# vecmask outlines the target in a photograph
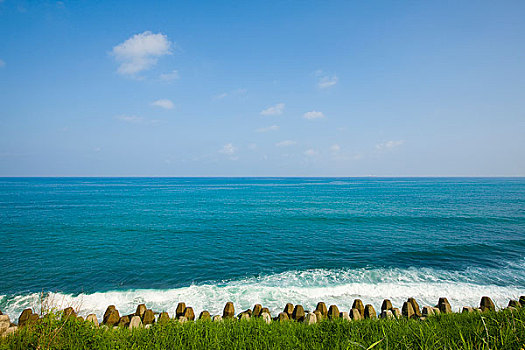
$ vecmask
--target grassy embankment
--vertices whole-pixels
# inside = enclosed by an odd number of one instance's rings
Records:
[[[389,320],[384,319],[355,321],[348,322],[343,320],[325,321],[312,325],[292,321],[265,323],[260,319],[253,319],[249,321],[227,320],[220,322],[199,321],[182,324],[172,320],[155,325],[149,329],[116,329],[94,328],[92,324],[74,319],[63,321],[58,317],[49,315],[36,324],[24,327],[12,336],[0,340],[0,349],[261,349],[443,349],[525,349],[525,307],[517,310],[506,310],[495,312],[438,315],[430,317],[424,321],[411,319]]]

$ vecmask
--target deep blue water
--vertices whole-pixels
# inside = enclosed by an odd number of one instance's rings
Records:
[[[0,309],[16,310],[33,301],[37,291],[52,291],[74,298],[82,292],[85,297],[118,295],[123,303],[142,299],[163,304],[187,292],[189,296],[203,294],[193,302],[207,306],[206,300],[220,300],[234,297],[240,303],[249,303],[257,297],[277,305],[285,297],[324,298],[360,295],[364,285],[380,287],[382,283],[410,288],[434,288],[436,283],[456,294],[459,301],[471,300],[461,295],[467,287],[479,286],[495,293],[525,293],[525,178],[0,178]],[[367,295],[372,298],[388,289]],[[262,295],[261,285],[269,289]]]

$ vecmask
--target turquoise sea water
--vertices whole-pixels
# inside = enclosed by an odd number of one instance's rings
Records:
[[[26,307],[39,307],[39,292],[44,291],[47,298],[57,304],[76,304],[84,312],[102,313],[107,305],[114,304],[122,310],[133,310],[139,301],[159,310],[173,311],[180,300],[199,310],[219,311],[227,300],[232,300],[240,310],[259,302],[277,311],[287,302],[300,303],[311,309],[321,299],[347,309],[356,296],[379,307],[382,298],[389,298],[398,304],[411,295],[428,304],[435,304],[439,296],[447,296],[455,308],[478,303],[482,295],[490,295],[503,307],[511,297],[525,294],[525,178],[110,178],[0,178],[0,309],[13,317]]]

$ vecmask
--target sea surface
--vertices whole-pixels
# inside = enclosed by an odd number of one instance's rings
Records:
[[[357,297],[379,309],[383,298],[390,298],[398,308],[409,297],[414,297],[423,305],[435,305],[439,297],[447,296],[454,311],[466,305],[476,306],[483,295],[490,295],[499,307],[505,307],[509,299],[525,295],[525,178],[0,178],[0,309],[14,320],[25,307],[32,307],[38,311],[42,304],[62,307],[73,305],[84,315],[93,312],[101,316],[108,305],[115,304],[122,313],[132,312],[142,302],[157,311],[174,312],[178,302],[183,301],[197,312],[206,309],[217,315],[227,301],[233,301],[238,312],[260,302],[275,314],[288,302],[299,303],[311,311],[319,300],[336,305],[346,312]]]

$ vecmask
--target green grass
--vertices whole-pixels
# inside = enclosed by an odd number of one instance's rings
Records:
[[[0,339],[0,349],[365,349],[369,348],[378,349],[520,349],[525,348],[525,307],[514,311],[509,310],[481,313],[439,315],[431,317],[424,321],[403,319],[399,320],[326,321],[310,326],[303,323],[287,322],[266,324],[259,319],[244,321],[231,320],[218,323],[204,321],[190,322],[183,324],[172,321],[162,324],[157,324],[149,329],[112,329],[94,328],[88,323],[75,320],[62,321],[53,315],[48,315],[38,324],[23,328],[14,335],[8,338]]]

